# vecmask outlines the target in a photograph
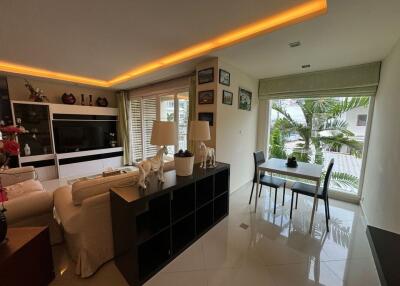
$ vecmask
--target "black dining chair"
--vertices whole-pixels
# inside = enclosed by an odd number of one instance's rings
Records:
[[[320,187],[317,194],[317,198],[324,200],[325,212],[326,224],[327,232],[329,232],[329,228],[328,221],[330,218],[329,202],[328,193],[330,180],[333,167],[334,163],[334,159],[332,159],[329,164],[325,177],[323,187]],[[298,194],[302,194],[307,196],[314,197],[316,189],[315,185],[312,185],[299,182],[295,182],[291,188],[292,192],[292,197],[290,213],[290,219],[292,218],[293,202],[293,197],[294,193]],[[297,200],[296,202],[296,209],[297,207]]]
[[[263,186],[267,186],[275,189],[274,210],[274,215],[276,212],[277,189],[283,186],[283,204],[284,206],[285,196],[286,181],[282,179],[266,175],[265,176],[265,172],[261,172],[260,175],[260,179],[259,181],[260,185],[259,196],[261,195],[262,187]],[[258,151],[253,153],[255,169],[254,173],[253,182],[251,193],[249,201],[249,205],[251,203],[254,187],[257,183],[257,167],[261,164],[265,162],[265,156],[263,151]],[[257,189],[256,191],[256,196],[257,194]]]

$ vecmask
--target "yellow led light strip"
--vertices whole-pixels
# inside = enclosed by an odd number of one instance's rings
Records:
[[[213,39],[197,44],[148,63],[135,68],[116,77],[108,81],[55,72],[42,69],[19,65],[6,62],[0,61],[0,71],[60,80],[102,87],[110,87],[135,78],[150,72],[186,61],[211,52],[217,49],[222,48],[277,29],[292,24],[297,23],[321,14],[327,12],[327,4],[326,0],[309,0],[309,1],[273,15],[221,35]]]
[[[2,61],[0,61],[0,71],[20,74],[38,77],[53,79],[72,82],[102,87],[110,87],[108,81],[101,80],[84,77],[51,71],[32,67],[15,64]]]

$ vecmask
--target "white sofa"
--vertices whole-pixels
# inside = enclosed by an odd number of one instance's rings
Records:
[[[56,216],[64,231],[64,235],[71,258],[76,262],[76,266],[75,273],[82,277],[88,277],[95,273],[98,268],[114,257],[113,241],[109,191],[111,187],[123,186],[137,183],[139,174],[137,170],[133,172],[107,177],[103,177],[76,182],[71,185],[61,187],[54,191],[54,203]],[[169,170],[173,168],[173,162],[165,164],[164,170]]]
[[[9,227],[38,226],[49,226],[51,240],[52,244],[58,243],[62,241],[62,237],[58,226],[53,217],[53,193],[44,189],[39,182],[35,182],[36,187],[40,186],[33,191],[29,190],[19,196],[4,202],[4,206],[7,210],[5,213]],[[36,175],[34,167],[28,166],[29,167],[15,168],[2,171],[0,175],[3,186],[11,189],[16,187],[20,187],[29,180],[36,180]],[[8,197],[12,197],[10,193]]]

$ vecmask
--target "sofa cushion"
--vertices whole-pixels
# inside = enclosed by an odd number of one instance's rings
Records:
[[[24,195],[8,201],[4,203],[6,210],[5,214],[9,223],[11,224],[17,221],[28,217],[32,217],[46,213],[51,212],[53,208],[53,193],[45,191],[41,191],[39,192],[30,192]]]
[[[164,172],[171,171],[169,170],[174,170],[175,168],[175,164],[174,160],[166,162],[164,164]]]
[[[11,185],[31,179],[35,179],[35,172],[34,167],[30,166],[25,166],[27,167],[13,168],[5,170],[2,170],[2,174],[0,174],[0,178],[4,187],[7,186]]]
[[[6,190],[8,200],[11,200],[24,195],[31,192],[41,191],[45,191],[42,185],[39,181],[31,179],[29,179],[29,180],[5,187],[5,192]]]
[[[123,186],[129,184],[131,184],[138,180],[139,175],[138,171],[131,172],[122,174],[108,177],[103,177],[82,181],[75,182],[72,186],[72,200],[74,205],[81,205],[83,200],[90,197],[109,192],[110,188],[113,187]]]

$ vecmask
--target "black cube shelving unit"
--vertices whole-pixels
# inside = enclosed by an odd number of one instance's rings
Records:
[[[165,182],[160,184],[155,176],[151,177],[147,190],[140,190],[135,182],[130,186],[110,189],[110,195],[114,244],[115,262],[120,271],[130,285],[142,285],[216,224],[229,214],[229,180],[230,172],[229,165],[218,162],[217,167],[205,170],[200,168],[198,164],[194,165],[193,175],[185,177],[176,176],[175,171],[165,172]]]

